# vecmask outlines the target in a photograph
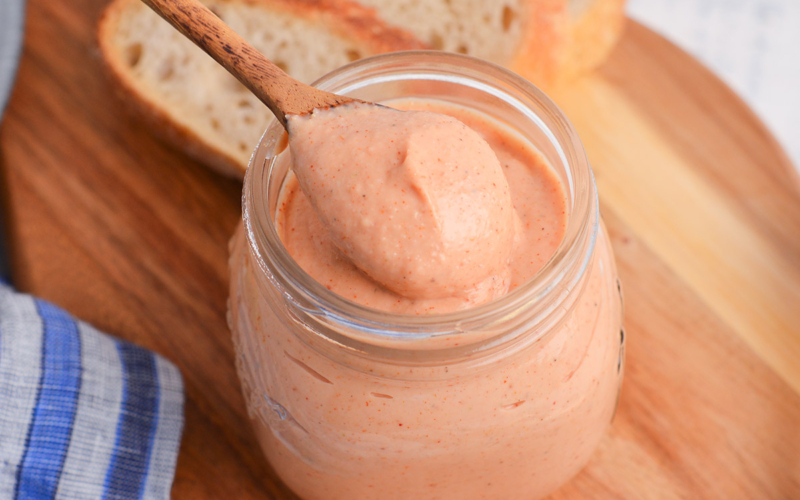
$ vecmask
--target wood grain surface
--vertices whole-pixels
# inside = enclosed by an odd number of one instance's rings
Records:
[[[687,55],[639,25],[629,23],[623,42],[600,72],[555,95],[580,132],[597,176],[603,212],[612,236],[625,292],[628,364],[619,411],[610,431],[588,467],[553,496],[558,499],[800,498],[800,189],[795,171],[764,127],[735,95]],[[92,30],[104,0],[29,0],[26,42],[18,83],[0,133],[4,205],[10,226],[17,287],[49,299],[104,330],[162,353],[181,367],[187,387],[186,424],[173,491],[174,499],[295,499],[278,480],[261,454],[248,421],[233,365],[233,349],[226,324],[227,242],[240,216],[240,183],[221,177],[156,141],[144,126],[125,115],[103,77]]]

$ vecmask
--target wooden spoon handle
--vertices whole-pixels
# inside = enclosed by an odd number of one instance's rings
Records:
[[[286,115],[300,115],[308,113],[317,108],[325,108],[353,101],[354,99],[322,91],[295,80],[259,52],[207,8],[197,0],[141,0],[146,4],[185,36],[191,40],[224,67],[263,102],[268,106],[282,124],[286,127]]]

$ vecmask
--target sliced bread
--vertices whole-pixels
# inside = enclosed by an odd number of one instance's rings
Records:
[[[271,119],[271,113],[249,91],[209,57],[160,18],[139,0],[115,0],[107,8],[98,27],[99,44],[104,61],[126,102],[168,140],[225,175],[242,178],[254,147]],[[203,0],[206,5],[249,42],[296,78],[309,82],[342,65],[365,56],[391,51],[424,48],[423,44],[407,32],[389,26],[375,17],[374,12],[348,0]]]
[[[506,66],[545,88],[553,87],[597,66],[605,59],[624,28],[624,0],[358,0],[369,7],[347,0],[202,0],[236,31],[295,78],[309,82],[350,61],[378,53],[429,47],[474,55]],[[98,29],[100,48],[107,66],[129,105],[154,126],[154,130],[193,156],[228,175],[242,177],[253,148],[272,117],[265,107],[230,75],[138,0],[114,0],[106,10]],[[391,26],[381,19],[387,19],[409,31]]]
[[[508,67],[540,86],[548,88],[569,80],[599,65],[606,57],[620,36],[624,22],[624,0],[358,0],[362,3],[376,9],[378,15],[411,32],[434,48],[473,55]]]
[[[569,24],[569,11],[565,0],[360,0],[363,4],[376,9],[378,15],[396,25],[407,29],[433,48],[471,55],[506,66],[544,88],[557,79],[568,48]]]

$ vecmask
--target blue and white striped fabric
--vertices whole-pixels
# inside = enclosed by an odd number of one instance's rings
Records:
[[[165,500],[169,498],[183,425],[183,383],[179,372],[173,364],[145,349],[110,337],[73,318],[55,306],[0,285],[0,500],[43,500],[47,499],[90,500]]]

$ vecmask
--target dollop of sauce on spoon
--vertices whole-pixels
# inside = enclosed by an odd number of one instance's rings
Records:
[[[402,111],[358,102],[288,118],[289,141],[293,170],[303,191],[329,234],[332,242],[359,270],[384,287],[409,299],[465,298],[474,303],[484,302],[505,294],[510,284],[509,261],[519,223],[512,203],[508,182],[494,151],[480,135],[455,118],[430,111]]]

